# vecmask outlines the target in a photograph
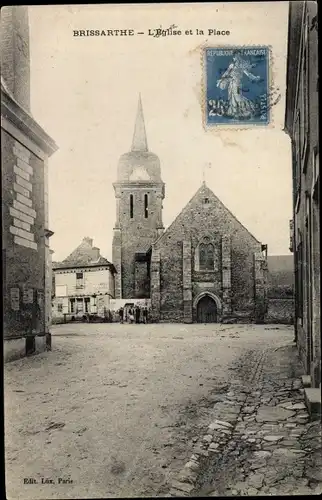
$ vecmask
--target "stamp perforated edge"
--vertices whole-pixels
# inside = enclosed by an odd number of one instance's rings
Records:
[[[207,49],[251,49],[259,48],[260,44],[252,45],[231,45],[227,44],[223,45],[218,45],[210,44],[208,40],[200,47],[201,80],[201,108],[203,129],[207,132],[218,132],[223,130],[238,131],[236,130],[265,129],[271,129],[275,128],[272,110],[274,103],[270,108],[270,119],[268,123],[251,123],[247,124],[237,123],[213,124],[208,124],[207,121],[206,92],[206,67],[205,58]],[[261,45],[268,49],[268,62],[267,60],[268,68],[268,89],[274,89],[274,77],[273,73],[274,67],[274,59],[272,45]]]

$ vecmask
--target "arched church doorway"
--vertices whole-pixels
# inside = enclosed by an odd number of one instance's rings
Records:
[[[197,307],[197,323],[216,323],[218,314],[216,302],[212,297],[208,295],[203,295],[198,302]]]

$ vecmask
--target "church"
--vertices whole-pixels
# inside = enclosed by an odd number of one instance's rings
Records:
[[[266,292],[267,270],[267,247],[257,240],[220,201],[204,182],[192,198],[166,230],[163,225],[162,218],[163,201],[165,197],[165,185],[162,180],[160,161],[148,148],[141,98],[139,98],[138,108],[131,150],[120,157],[117,173],[117,180],[114,185],[116,204],[116,219],[113,238],[112,259],[116,270],[115,279],[115,299],[126,299],[129,304],[143,299],[150,304],[150,317],[153,322],[211,323],[232,321],[263,321],[267,308]]]

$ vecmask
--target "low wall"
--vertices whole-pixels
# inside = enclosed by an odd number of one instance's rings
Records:
[[[265,322],[269,323],[294,324],[294,298],[269,298],[268,303],[268,309]]]

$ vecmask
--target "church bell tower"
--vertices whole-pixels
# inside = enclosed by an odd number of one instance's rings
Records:
[[[120,157],[117,173],[117,181],[113,184],[115,192],[116,204],[116,220],[113,238],[113,262],[117,271],[115,285],[115,298],[150,298],[150,266],[151,244],[162,234],[164,229],[162,221],[162,201],[165,195],[165,186],[161,178],[160,162],[158,157],[148,149],[141,97],[139,96],[138,108],[137,113],[131,150]]]

